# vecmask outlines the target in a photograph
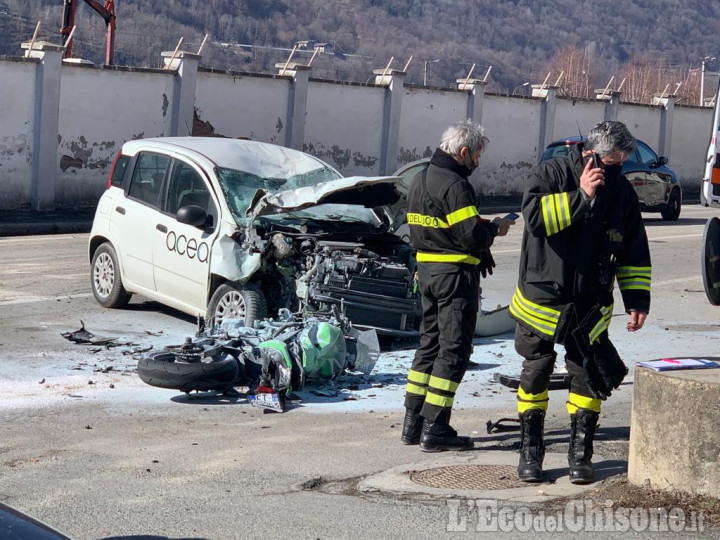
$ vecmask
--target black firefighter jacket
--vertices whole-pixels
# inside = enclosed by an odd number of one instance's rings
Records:
[[[410,230],[411,243],[417,253],[417,261],[421,263],[447,263],[451,264],[466,263],[472,265],[479,265],[484,251],[490,249],[498,230],[497,225],[480,219],[474,190],[467,179],[468,170],[459,164],[449,155],[437,149],[428,168],[414,177],[409,188],[407,218]]]
[[[579,179],[585,164],[581,154],[582,144],[575,144],[566,157],[551,159],[536,166],[526,180],[522,210],[526,224],[523,236],[518,285],[510,306],[510,314],[521,325],[542,338],[562,343],[568,330],[574,330],[580,324],[587,329],[587,338],[591,344],[607,329],[612,313],[613,289],[616,278],[626,310],[649,311],[650,299],[651,264],[648,243],[635,191],[624,175],[606,175],[605,185],[598,188],[592,204],[579,188]]]

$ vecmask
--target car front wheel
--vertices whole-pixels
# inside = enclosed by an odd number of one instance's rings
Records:
[[[257,286],[251,283],[242,284],[229,282],[219,286],[212,296],[207,309],[207,316],[213,325],[221,325],[224,320],[231,319],[243,319],[247,327],[252,327],[256,321],[267,317],[267,306],[264,294]]]
[[[93,294],[100,305],[107,308],[119,308],[127,305],[132,295],[126,291],[123,285],[117,255],[114,248],[110,243],[106,242],[99,246],[94,255],[92,260],[91,271],[91,283]]]
[[[681,197],[679,189],[673,189],[670,194],[667,204],[666,208],[661,211],[661,215],[663,220],[670,221],[677,221],[679,217],[681,210]]]

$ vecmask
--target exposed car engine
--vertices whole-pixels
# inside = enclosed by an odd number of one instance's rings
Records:
[[[282,291],[278,298],[267,298],[271,311],[283,307],[293,308],[292,299],[297,298],[304,312],[322,314],[331,312],[334,306],[345,314],[355,327],[373,328],[382,334],[410,337],[416,335],[421,315],[419,296],[415,291],[414,276],[415,265],[411,247],[399,238],[389,233],[368,235],[359,242],[324,240],[328,235],[287,232],[269,232],[266,237],[269,254],[266,258],[265,278],[272,280],[273,288],[277,291],[280,282]]]

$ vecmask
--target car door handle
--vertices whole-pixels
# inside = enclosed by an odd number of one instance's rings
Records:
[[[156,227],[157,230],[163,233],[167,233],[167,227],[161,224],[157,224]]]
[[[126,211],[123,207],[118,206],[115,208],[116,212],[117,212],[123,215],[125,215]]]

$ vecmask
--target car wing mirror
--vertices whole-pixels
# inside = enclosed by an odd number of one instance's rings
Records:
[[[663,166],[667,164],[669,160],[668,159],[668,158],[664,156],[660,156],[658,159],[657,163],[657,167]]]
[[[205,210],[199,206],[195,205],[188,205],[180,208],[177,212],[176,217],[179,222],[199,228],[203,228],[206,224],[207,220],[207,214]]]

